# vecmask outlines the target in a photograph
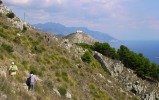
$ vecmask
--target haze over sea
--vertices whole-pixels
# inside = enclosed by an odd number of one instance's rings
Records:
[[[141,53],[145,56],[144,57],[148,58],[151,62],[153,62],[157,64],[159,64],[159,58],[158,59],[155,57],[159,57],[159,44],[159,40],[131,40],[127,41],[123,41],[119,44],[111,44],[113,47],[118,48],[121,46],[119,45],[124,45],[128,47],[129,49],[129,50],[133,51],[137,53]]]

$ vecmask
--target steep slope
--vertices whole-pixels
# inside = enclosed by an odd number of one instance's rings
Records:
[[[29,25],[23,24],[26,22],[21,21],[20,19],[16,22],[17,17],[10,18],[5,15],[11,12],[5,13],[5,10],[1,10],[4,11],[0,13],[0,82],[0,99],[5,100],[64,100],[68,99],[79,100],[90,100],[94,99],[109,100],[128,100],[126,99],[133,100],[136,98],[132,93],[126,90],[127,95],[119,90],[123,86],[115,81],[108,73],[104,71],[99,62],[92,57],[91,63],[86,63],[81,60],[81,56],[85,53],[85,50],[69,42],[65,43],[65,39],[58,38],[52,35],[38,30],[33,28]],[[25,81],[28,76],[30,71],[34,71],[37,76],[37,81],[35,85],[35,94],[33,95],[28,91],[26,86]],[[11,77],[8,73],[8,69],[12,61],[14,61],[18,67],[19,70],[17,75],[15,77]],[[15,21],[19,26],[19,23],[23,22],[20,26],[24,28],[20,28],[14,25]],[[7,9],[7,7],[1,4],[1,9]]]
[[[67,27],[58,23],[54,23],[48,22],[49,23],[39,24],[34,24],[33,26],[37,28],[38,29],[43,30],[43,31],[51,33],[55,35],[61,36],[65,36],[71,34],[69,33],[73,33],[77,31],[77,30],[81,30],[85,33],[91,36],[97,40],[101,42],[110,42],[116,40],[118,40],[114,38],[106,33],[104,33],[96,31],[90,30],[84,27]]]
[[[82,43],[93,44],[98,41],[96,40],[90,36],[86,34],[81,31],[77,31],[76,33],[73,33],[65,37],[64,38],[68,39],[70,42],[75,43]]]

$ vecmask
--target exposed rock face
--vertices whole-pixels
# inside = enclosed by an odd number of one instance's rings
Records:
[[[27,24],[26,22],[21,20],[16,16],[15,17],[11,19],[11,18],[6,19],[9,21],[7,22],[11,22],[13,27],[18,28],[21,30],[23,30],[24,26],[28,28],[28,29],[31,28],[31,25]],[[12,12],[8,7],[2,4],[0,6],[0,13],[4,14],[5,15],[8,13]]]
[[[109,61],[111,62],[107,61],[110,59],[104,57],[103,55],[95,51],[94,50],[93,55],[101,64],[106,71],[113,77],[118,76],[123,70],[123,64],[119,63],[121,62],[116,62],[116,63]]]
[[[93,44],[98,41],[96,40],[90,36],[86,34],[85,34],[82,32],[78,32],[71,34],[65,37],[68,39],[70,39],[68,40],[74,43],[82,43]]]
[[[101,64],[106,71],[110,73],[110,75],[114,78],[119,82],[125,85],[127,89],[128,90],[132,92],[136,95],[140,97],[143,100],[159,100],[159,88],[157,87],[157,83],[149,80],[149,81],[145,79],[145,80],[142,79],[137,76],[133,71],[133,70],[126,68],[124,68],[124,65],[119,61],[115,61],[103,56],[103,55],[95,51],[94,50],[93,55]]]

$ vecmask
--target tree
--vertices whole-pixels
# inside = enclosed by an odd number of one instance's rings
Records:
[[[113,59],[117,59],[117,54],[115,48],[113,48],[107,43],[102,43],[96,42],[93,46],[93,50],[99,52],[104,55],[109,57]]]

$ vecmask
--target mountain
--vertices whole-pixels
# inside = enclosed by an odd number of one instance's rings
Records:
[[[63,38],[69,39],[69,41],[71,41],[73,43],[84,43],[93,45],[96,41],[97,43],[97,40],[86,34],[81,31],[76,31],[78,32],[70,34],[67,36]]]
[[[118,40],[105,33],[100,32],[91,30],[87,29],[89,28],[83,27],[67,27],[58,23],[47,22],[49,23],[39,24],[35,24],[33,25],[34,27],[43,31],[47,32],[60,36],[65,36],[71,34],[69,33],[73,33],[77,31],[78,30],[80,30],[96,39],[97,40],[101,42],[111,42],[113,40]]]
[[[0,3],[0,68],[0,100],[70,100],[134,100],[159,100],[159,89],[156,81],[151,79],[148,77],[139,78],[135,71],[129,68],[125,67],[121,60],[115,59],[111,59],[111,57],[100,53],[96,51],[92,48],[89,50],[73,43],[73,41],[67,41],[68,39],[64,38],[60,38],[53,35],[34,28],[28,24],[17,17],[9,8],[4,5]],[[34,96],[30,91],[29,92],[25,82],[28,76],[31,70],[36,75],[35,90]],[[11,66],[11,61],[14,61],[18,68],[18,73],[14,76],[10,76],[8,68]],[[93,40],[89,36],[82,33],[82,35],[80,31],[74,34],[73,38],[78,38],[78,36]],[[105,54],[109,54],[114,52],[114,49],[111,49],[105,42],[104,44],[109,50],[105,50]],[[132,57],[129,61],[133,60],[133,63],[138,65],[135,61],[138,56],[133,54],[131,55],[127,55]],[[123,55],[124,57],[128,54],[133,52],[126,52],[129,50],[125,47],[122,48],[125,50]],[[104,46],[98,43],[96,48],[100,51],[100,48],[104,48]],[[145,62],[142,59],[143,55],[139,55],[142,62]],[[80,38],[80,41],[84,43],[85,41]],[[152,75],[157,75],[158,69],[157,69],[155,74]],[[155,65],[153,65],[151,69],[152,70]],[[88,46],[87,44],[82,46]],[[122,50],[119,52],[122,53]],[[124,60],[128,59],[123,58]],[[144,63],[147,64],[148,62]],[[141,71],[140,69],[137,70]],[[144,69],[144,67],[141,68]]]

